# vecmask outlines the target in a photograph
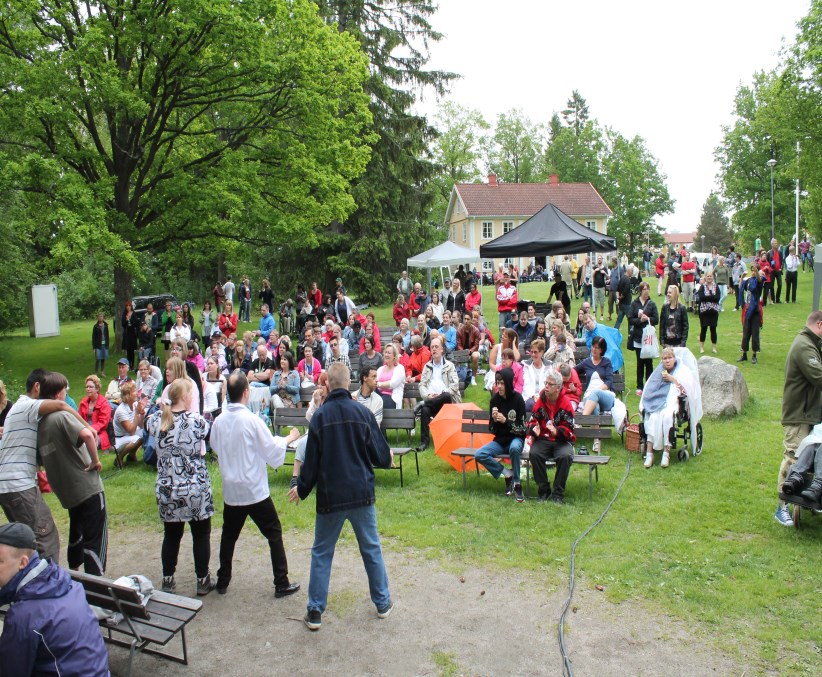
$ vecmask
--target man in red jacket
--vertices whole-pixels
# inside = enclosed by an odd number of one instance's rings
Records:
[[[777,240],[772,238],[771,243],[771,249],[768,253],[768,258],[771,268],[771,276],[772,280],[770,292],[771,296],[770,301],[777,304],[781,302],[782,280],[782,273],[783,263]]]
[[[512,315],[517,309],[518,295],[517,288],[511,284],[509,272],[503,273],[503,284],[498,287],[496,295],[498,303],[500,338],[504,329],[510,325]]]

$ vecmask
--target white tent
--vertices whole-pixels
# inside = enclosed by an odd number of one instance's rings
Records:
[[[407,259],[407,266],[428,269],[428,288],[431,288],[431,270],[439,268],[448,267],[449,271],[448,277],[450,277],[450,266],[453,266],[481,261],[479,251],[458,245],[450,241],[446,241],[440,245]],[[441,278],[446,277],[441,274]]]

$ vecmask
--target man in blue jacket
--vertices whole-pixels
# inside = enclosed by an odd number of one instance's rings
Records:
[[[393,609],[376,521],[374,467],[388,468],[392,466],[393,455],[372,413],[352,399],[349,391],[350,373],[345,365],[336,362],[328,370],[329,395],[311,419],[304,462],[299,477],[289,493],[289,499],[296,503],[307,497],[316,485],[317,490],[316,501],[315,540],[313,545],[307,611],[304,621],[309,630],[316,631],[321,627],[322,614],[326,607],[331,567],[337,541],[345,521],[349,520],[355,533],[368,577],[371,597],[379,618],[386,618]]]
[[[5,619],[0,640],[0,675],[59,675],[63,677],[109,677],[108,654],[97,621],[88,604],[82,586],[72,581],[67,571],[37,555],[34,532],[25,524],[13,522],[0,527],[0,605],[11,604]]]

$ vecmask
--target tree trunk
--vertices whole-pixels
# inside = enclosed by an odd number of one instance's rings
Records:
[[[132,274],[116,266],[114,272],[115,294],[115,315],[112,319],[115,329],[115,345],[122,350],[123,342],[123,329],[121,320],[125,307],[125,301],[132,299],[133,285],[133,278]]]

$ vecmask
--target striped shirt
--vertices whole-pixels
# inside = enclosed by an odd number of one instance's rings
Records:
[[[0,452],[0,494],[24,491],[36,487],[36,460],[38,425],[41,417],[39,411],[42,401],[33,399],[23,394],[14,405],[6,418]]]

